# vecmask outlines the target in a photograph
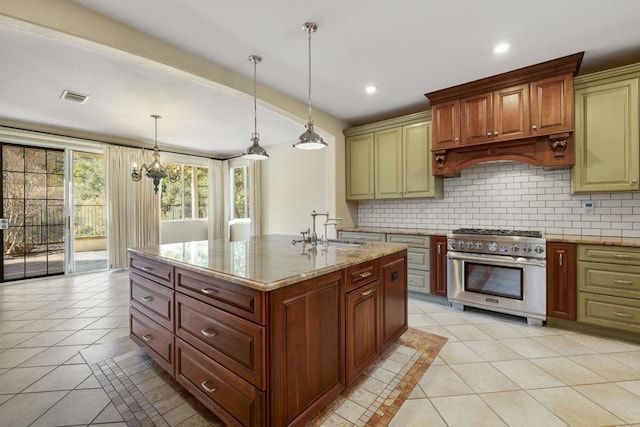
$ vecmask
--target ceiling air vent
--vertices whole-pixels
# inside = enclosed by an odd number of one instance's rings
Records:
[[[78,103],[83,104],[89,99],[89,96],[75,92],[67,90],[64,90],[61,95],[60,98],[61,99]]]

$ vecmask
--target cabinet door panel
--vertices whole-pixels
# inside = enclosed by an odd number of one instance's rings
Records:
[[[530,134],[529,89],[529,85],[525,84],[504,89],[498,90],[493,93],[494,103],[494,124],[493,126],[494,140],[508,140],[516,138],[525,137]]]
[[[531,133],[535,135],[546,135],[556,133],[564,132],[572,130],[573,106],[572,102],[568,101],[573,90],[573,78],[571,74],[567,74],[537,81],[531,83]]]
[[[431,141],[431,126],[429,122],[425,122],[403,127],[403,152],[402,156],[403,160],[403,197],[442,197],[442,177],[433,177],[432,170]]]
[[[431,281],[431,294],[446,297],[447,295],[447,264],[446,260],[447,246],[447,240],[446,236],[433,236],[431,239]]]
[[[577,297],[576,274],[576,244],[552,243],[547,243],[547,316],[556,317],[571,320],[576,320],[576,301]]]
[[[393,255],[383,258],[380,263],[380,274],[382,278],[383,296],[382,326],[383,337],[382,341],[383,345],[389,343],[401,335],[408,328],[407,295],[407,262],[406,253],[401,257],[397,255]]]
[[[632,191],[639,190],[640,158],[639,150],[640,142],[638,133],[640,125],[638,105],[638,78],[578,89],[575,93],[576,107],[576,128],[575,132],[576,144],[576,161],[572,171],[572,192],[591,192]]]
[[[492,111],[493,98],[491,93],[488,93],[461,99],[461,134],[462,144],[474,144],[490,141],[493,135],[492,126],[493,122]]]
[[[346,150],[347,174],[346,178],[347,184],[347,200],[355,200],[374,199],[374,143],[373,134],[372,133],[346,138]]]
[[[440,149],[454,147],[460,145],[460,103],[458,99],[450,102],[432,106],[433,122],[433,149]]]
[[[402,198],[402,128],[395,128],[384,131],[376,132],[374,136],[375,144],[375,198]]]
[[[380,312],[380,283],[378,281],[348,293],[346,297],[346,311],[347,315],[346,322],[347,343],[346,350],[346,381],[347,385],[351,384],[371,363],[379,357],[381,349]]]

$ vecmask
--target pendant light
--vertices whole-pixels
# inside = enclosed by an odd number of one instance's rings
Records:
[[[293,146],[298,149],[311,150],[321,149],[327,146],[327,144],[318,133],[315,132],[312,118],[311,95],[311,34],[317,31],[317,25],[311,22],[307,22],[302,25],[302,30],[308,32],[308,41],[309,47],[308,51],[309,55],[309,75],[308,98],[308,111],[309,113],[308,120],[306,124],[306,131],[300,136],[298,140]]]
[[[259,133],[257,133],[257,111],[256,88],[256,65],[262,61],[261,56],[252,55],[248,57],[249,61],[253,63],[254,67],[253,85],[254,103],[254,131],[251,137],[252,144],[243,155],[243,158],[251,160],[267,160],[269,157],[265,149],[259,145]]]
[[[157,140],[157,120],[162,117],[154,114],[150,116],[155,119],[155,142],[153,150],[153,160],[150,165],[144,164],[138,169],[135,161],[132,165],[131,179],[135,182],[141,181],[143,173],[152,180],[154,187],[154,193],[157,194],[160,182],[163,178],[167,177],[172,184],[176,182],[182,177],[177,171],[169,168],[160,163],[160,155]]]

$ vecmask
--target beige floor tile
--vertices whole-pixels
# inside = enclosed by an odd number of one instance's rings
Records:
[[[21,367],[42,366],[46,366],[61,365],[73,357],[74,357],[86,346],[61,346],[57,347],[50,347],[33,357],[27,360],[20,365]]]
[[[24,426],[28,426],[37,419],[57,402],[64,397],[67,392],[57,391],[59,392],[30,393],[18,394],[0,406],[0,419],[3,425],[15,427]],[[49,424],[49,427],[54,424]]]
[[[81,314],[87,310],[86,308],[68,308],[59,309],[59,310],[43,318],[50,319],[70,319],[77,316]]]
[[[485,361],[481,363],[474,363],[455,365],[450,365],[451,369],[467,384],[472,388],[475,393],[481,393],[514,390],[519,390],[518,386],[498,370]]]
[[[100,318],[101,317],[106,316],[118,308],[110,307],[93,307],[84,311],[76,316],[74,316],[78,318],[87,317],[96,317]],[[102,299],[99,303],[103,302]]]
[[[555,388],[529,390],[528,393],[532,396],[565,422],[571,426],[579,427],[620,425],[623,421],[568,386]]]
[[[534,337],[533,340],[540,344],[545,346],[561,355],[568,356],[573,355],[592,354],[597,352],[590,348],[584,346],[571,339],[567,336],[556,335],[552,336]]]
[[[407,398],[410,399],[419,399],[427,397],[423,390],[422,389],[417,383],[416,385]]]
[[[463,396],[454,396],[433,398],[430,400],[440,415],[449,426],[466,427],[497,427],[506,425],[487,404],[476,395],[467,395]]]
[[[19,393],[44,376],[54,369],[54,367],[32,367],[30,368],[14,368],[5,373],[0,376],[0,394],[12,394]]]
[[[0,406],[15,396],[15,394],[3,394],[1,395],[0,396]]]
[[[452,312],[443,312],[439,313],[429,313],[430,317],[434,320],[441,325],[455,325],[468,324],[469,322],[462,316]]]
[[[115,423],[124,421],[122,417],[115,407],[113,403],[111,403],[93,420],[92,425],[103,423]]]
[[[457,375],[453,369],[446,365],[439,366],[430,366],[418,383],[426,396],[431,397],[447,396],[467,394],[472,394],[473,390]]]
[[[127,322],[127,325],[129,320],[128,316],[118,316],[114,317],[106,317],[100,318],[94,322],[91,323],[83,329],[113,329],[119,327],[123,322]]]
[[[324,421],[321,425],[321,427],[352,427],[356,424],[354,424],[350,422],[338,415],[334,413]]]
[[[636,351],[640,350],[640,346],[633,344],[589,335],[581,334],[573,334],[571,335],[566,335],[567,338],[574,341],[599,353],[623,352],[626,351]]]
[[[70,336],[59,343],[59,345],[63,346],[68,345],[87,345],[92,344],[97,341],[112,330],[106,329],[97,329],[95,330],[81,330],[76,332]]]
[[[640,422],[640,397],[633,393],[613,383],[599,384],[576,386],[573,388],[626,422]]]
[[[491,337],[473,325],[449,325],[444,327],[461,341],[489,340]]]
[[[485,340],[481,341],[471,341],[464,343],[483,359],[487,361],[515,360],[524,358],[520,354],[512,350],[497,340]]]
[[[524,335],[528,337],[535,337],[557,335],[561,335],[566,333],[566,331],[557,330],[553,328],[547,327],[531,326],[524,322],[522,323],[515,323],[511,324],[512,327]]]
[[[34,320],[16,330],[16,332],[44,332],[49,330],[53,328],[64,321],[64,319],[42,319],[40,320]]]
[[[123,328],[117,328],[112,330],[108,333],[95,342],[95,343],[99,344],[100,343],[105,343],[124,337],[129,336],[130,332],[128,325],[127,327]]]
[[[637,381],[627,381],[621,382],[615,383],[636,395],[640,396],[640,381],[636,380]]]
[[[631,352],[624,352],[612,353],[608,354],[608,357],[624,364],[637,370],[640,370],[640,351],[633,351]]]
[[[434,326],[439,324],[433,320],[429,315],[420,312],[415,314],[408,314],[408,322],[411,327],[424,326]]]
[[[24,348],[10,349],[6,350],[0,354],[0,368],[11,368],[19,366],[22,363],[40,353],[46,349],[46,347],[37,347],[33,348]]]
[[[452,311],[450,305],[447,305],[430,302],[417,299],[413,299],[412,302],[414,305],[425,313],[429,314],[434,313],[447,313]]]
[[[557,357],[555,358],[547,358],[531,359],[531,362],[535,364],[562,382],[567,385],[571,385],[590,384],[607,382],[607,380],[575,362],[567,357]]]
[[[28,310],[18,316],[12,317],[13,320],[34,320],[43,319],[47,316],[56,312],[56,309],[40,309],[36,310]]]
[[[610,381],[624,381],[640,379],[640,371],[630,367],[613,359],[608,355],[594,354],[596,355],[571,356],[570,358],[577,363],[605,378]]]
[[[101,389],[90,389],[86,390],[74,390],[70,392],[63,398],[47,411],[36,421],[29,427],[43,427],[88,424],[105,409],[110,402],[110,400],[106,393]]]
[[[555,357],[560,355],[558,353],[546,347],[542,346],[531,338],[512,338],[508,339],[502,339],[500,342],[511,349],[520,354],[525,358]]]
[[[360,417],[364,414],[366,408],[365,408],[350,400],[346,400],[342,405],[336,409],[335,413],[340,416],[353,423],[356,423]]]
[[[443,420],[428,399],[414,399],[416,400],[407,401],[399,410],[389,424],[390,427],[447,427],[446,423]]]
[[[27,320],[17,321],[11,320],[13,321],[1,321],[0,324],[0,333],[7,333],[12,332],[25,327],[34,321]],[[28,331],[23,331],[26,332]]]
[[[429,333],[448,338],[448,342],[455,342],[460,340],[456,337],[443,327],[444,326],[417,326],[416,329],[424,331]]]
[[[491,362],[492,365],[508,377],[520,387],[526,390],[528,389],[554,387],[565,385],[551,375],[528,360],[515,360],[513,361],[507,361]]]
[[[66,364],[82,364],[87,363],[83,358],[79,352],[78,354],[65,362],[63,363]]]
[[[447,342],[440,351],[439,357],[448,364],[473,363],[482,361],[482,358],[462,342]]]
[[[48,347],[56,345],[59,342],[66,338],[74,332],[72,331],[49,331],[38,334],[16,346],[17,347],[39,347],[46,346]]]
[[[371,406],[378,396],[378,395],[371,392],[363,388],[359,388],[353,392],[348,398],[361,406],[365,408],[369,408]],[[420,389],[418,386],[416,389]]]
[[[36,392],[62,390],[70,390],[75,388],[91,375],[91,371],[88,365],[64,365],[58,367],[26,389],[25,392]]]
[[[526,391],[506,391],[508,392],[488,393],[479,395],[510,427],[562,427],[567,425],[564,422],[532,397]]]
[[[524,337],[524,334],[523,334],[507,324],[503,323],[498,323],[494,322],[492,323],[484,323],[476,324],[476,327],[492,337],[497,339],[510,338]]]
[[[60,330],[73,331],[78,331],[87,327],[91,324],[100,318],[88,318],[76,318],[72,319],[64,320],[60,322],[55,326],[50,329],[56,331]]]
[[[24,342],[34,337],[40,335],[36,332],[31,332],[27,333],[23,332],[24,333],[9,333],[0,335],[0,349],[7,349],[15,347]]]
[[[164,414],[163,417],[170,426],[175,426],[196,414],[195,410],[186,402],[181,405]]]
[[[94,375],[90,376],[75,388],[79,389],[98,388],[102,388],[99,382]]]

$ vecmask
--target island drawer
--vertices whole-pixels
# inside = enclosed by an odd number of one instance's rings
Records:
[[[265,342],[265,328],[184,295],[178,294],[176,300],[176,335],[193,346],[254,385],[264,389],[266,385],[264,376],[266,347]]]
[[[377,260],[366,262],[347,268],[346,279],[346,292],[348,292],[359,287],[372,282],[379,278],[379,269]]]
[[[214,413],[227,425],[260,426],[265,425],[265,404],[264,393],[251,385],[183,341],[178,337],[176,347],[176,379]]]
[[[632,299],[593,294],[584,292],[578,292],[578,320],[587,323],[619,329],[632,332],[640,332],[640,301]]]
[[[264,325],[265,323],[265,311],[264,307],[265,301],[264,295],[261,291],[237,284],[227,282],[223,280],[202,274],[180,268],[176,268],[176,289],[185,294],[204,302],[251,321]]]
[[[134,308],[130,306],[130,338],[138,344],[147,350],[147,354],[153,358],[159,365],[173,376],[174,374],[173,365],[174,347],[174,335]]]
[[[606,263],[578,262],[578,279],[579,291],[608,295],[631,298],[640,299],[640,267],[623,265],[617,265]]]
[[[407,244],[413,247],[430,248],[430,237],[428,236],[417,235],[397,234],[387,234],[387,242],[394,243],[398,243]]]
[[[130,276],[130,305],[134,307],[141,312],[165,328],[173,332],[174,328],[174,317],[173,313],[174,309],[174,291],[136,274],[131,271]]]
[[[633,265],[640,265],[640,249],[631,247],[610,246],[596,245],[578,245],[578,261],[586,261]]]
[[[165,286],[172,288],[174,287],[174,267],[146,257],[136,254],[129,254],[129,267],[131,272],[134,272],[149,279],[153,280]]]

